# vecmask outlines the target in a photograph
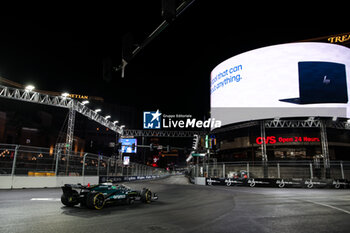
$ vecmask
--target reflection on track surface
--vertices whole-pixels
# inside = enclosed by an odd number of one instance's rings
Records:
[[[210,186],[198,186],[190,184],[184,176],[173,176],[168,178],[159,180],[127,183],[130,187],[137,189],[148,187],[159,195],[159,200],[150,204],[136,203],[132,205],[120,205],[107,207],[99,211],[77,207],[71,208],[63,206],[59,200],[61,193],[61,189],[34,189],[12,190],[0,190],[0,232],[85,232],[188,232],[347,232],[350,228],[350,190],[318,189],[286,189]]]

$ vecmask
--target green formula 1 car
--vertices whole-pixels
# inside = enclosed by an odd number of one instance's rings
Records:
[[[135,201],[140,201],[146,203],[151,203],[151,201],[159,199],[156,193],[152,193],[148,188],[144,188],[140,191],[136,191],[124,185],[115,185],[111,183],[102,183],[102,184],[85,186],[80,184],[66,184],[62,187],[63,193],[61,197],[61,202],[66,206],[71,207],[80,204],[81,206],[85,206],[92,209],[102,209],[106,204],[113,203],[124,203],[131,204]]]

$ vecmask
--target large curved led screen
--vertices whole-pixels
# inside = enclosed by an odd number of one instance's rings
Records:
[[[342,117],[350,118],[350,106],[349,102],[350,86],[350,49],[339,45],[323,43],[292,43],[266,47],[239,54],[219,64],[211,73],[211,83],[210,87],[211,101],[211,117],[221,121],[223,125],[244,121],[283,117],[302,117],[309,116]]]

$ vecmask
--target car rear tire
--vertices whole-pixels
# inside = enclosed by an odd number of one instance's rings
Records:
[[[152,199],[152,192],[148,189],[144,189],[141,194],[141,201],[145,203],[151,203]]]
[[[87,196],[86,201],[86,205],[88,208],[95,209],[99,210],[103,208],[105,203],[105,199],[103,194],[101,193],[89,193]]]
[[[79,199],[78,201],[79,196],[78,192],[74,190],[68,193],[63,193],[61,196],[61,200],[62,204],[66,205],[64,206],[73,207],[75,205],[79,204]]]

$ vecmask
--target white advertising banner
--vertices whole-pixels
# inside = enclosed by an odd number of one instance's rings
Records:
[[[350,91],[350,49],[339,45],[325,43],[306,42],[302,43],[291,43],[266,47],[246,52],[228,59],[215,67],[211,73],[211,117],[221,121],[222,125],[245,121],[279,117],[303,117],[308,116],[343,117],[350,118],[350,107],[348,95]]]

